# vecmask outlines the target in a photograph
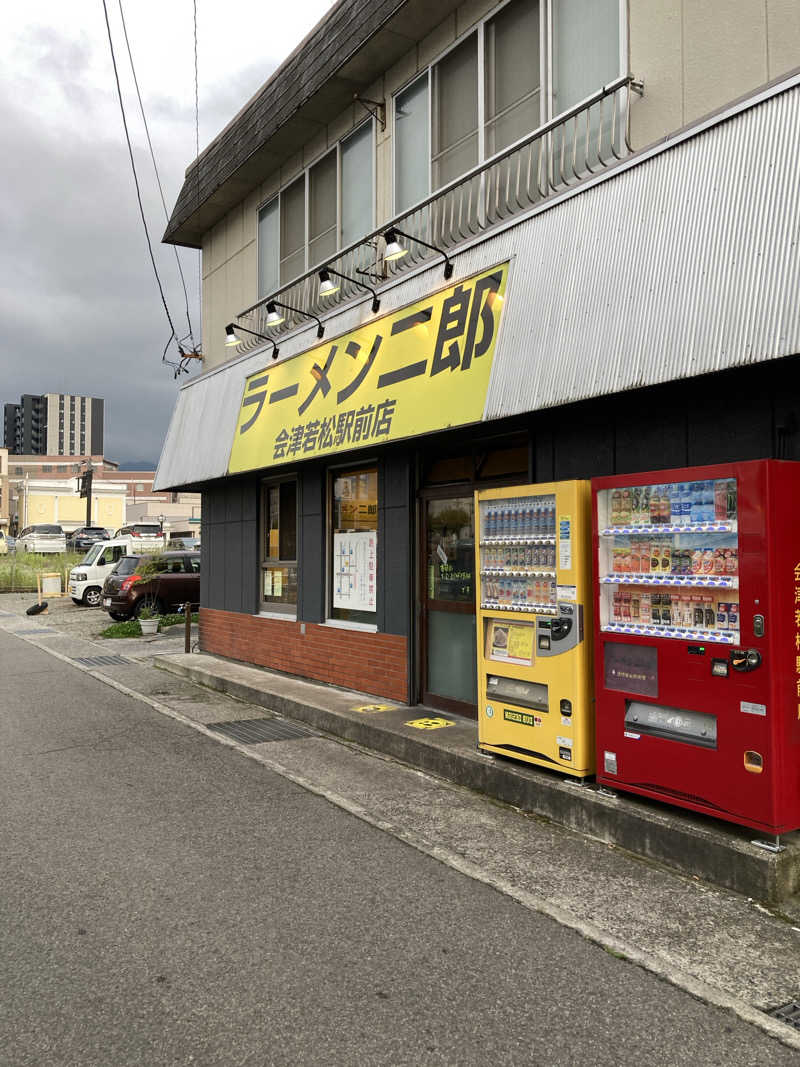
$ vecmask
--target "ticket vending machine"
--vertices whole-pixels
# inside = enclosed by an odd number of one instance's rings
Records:
[[[800,462],[764,460],[594,479],[596,611],[597,777],[602,783],[777,835],[800,826]]]
[[[578,778],[594,773],[594,737],[591,658],[592,626],[588,607],[591,602],[590,517],[590,483],[584,480],[481,491],[475,494],[478,662],[479,749],[557,770]]]

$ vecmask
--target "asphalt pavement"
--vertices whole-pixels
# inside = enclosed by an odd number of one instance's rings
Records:
[[[325,798],[7,632],[0,633],[0,838],[3,945],[0,954],[0,1065],[323,1064],[797,1064],[798,1053],[718,1007],[710,1006],[525,906],[328,802]],[[312,737],[257,746],[291,760],[321,741]],[[218,713],[235,718],[235,706]]]

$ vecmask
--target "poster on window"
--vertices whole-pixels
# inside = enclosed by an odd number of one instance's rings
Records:
[[[338,608],[374,612],[376,608],[376,575],[377,533],[372,531],[334,533],[333,590],[333,607]]]

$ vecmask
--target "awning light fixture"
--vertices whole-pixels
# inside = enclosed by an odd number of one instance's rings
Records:
[[[320,297],[331,295],[339,290],[340,286],[335,284],[331,279],[329,275],[333,275],[346,281],[349,281],[372,294],[372,302],[371,309],[373,314],[379,310],[380,306],[380,301],[377,296],[375,289],[356,279],[342,273],[327,265],[326,267],[319,271],[320,284],[319,293]]]
[[[237,331],[244,332],[272,344],[273,346],[272,358],[277,360],[279,352],[278,346],[272,338],[265,335],[241,326],[232,323],[227,325],[225,329],[226,335],[225,345],[231,347],[243,343],[241,339],[237,336]]]
[[[397,239],[401,237],[409,241],[413,241],[433,251],[443,255],[445,261],[444,278],[449,279],[453,272],[453,264],[444,250],[421,239],[401,231],[395,227],[391,227],[384,234],[384,239],[386,246],[384,257],[384,261],[394,261],[400,258],[408,252]]]
[[[340,286],[334,283],[330,278],[328,269],[324,269],[319,272],[320,285],[319,290],[320,297],[324,297],[332,295],[340,290]]]
[[[276,309],[280,308],[314,320],[317,324],[317,338],[320,339],[324,336],[324,327],[319,317],[302,309],[289,305],[277,300],[271,300],[267,305],[267,325],[276,325],[280,322],[284,322],[284,317],[279,315]],[[274,312],[276,318],[272,319],[271,316]]]
[[[270,301],[267,305],[267,311],[266,326],[271,327],[277,326],[285,321],[285,316],[279,313],[276,309],[276,304],[274,301]]]

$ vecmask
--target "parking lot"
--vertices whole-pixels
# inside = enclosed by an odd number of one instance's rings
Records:
[[[76,605],[70,597],[56,598],[47,598],[47,613],[36,617],[40,621],[73,637],[97,642],[113,651],[128,655],[141,653],[152,654],[184,650],[184,624],[180,623],[168,628],[166,632],[151,636],[108,640],[101,637],[102,632],[114,622],[103,609]],[[0,612],[6,612],[25,617],[27,609],[38,601],[35,593],[2,593],[0,597]],[[192,645],[197,643],[197,623],[192,623]]]

